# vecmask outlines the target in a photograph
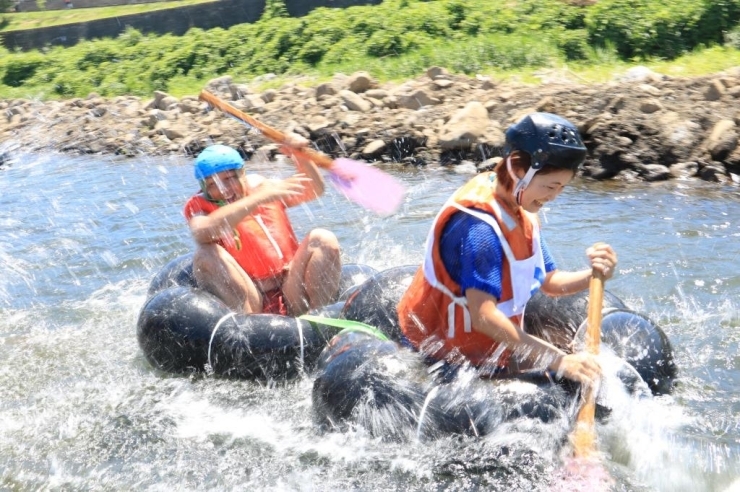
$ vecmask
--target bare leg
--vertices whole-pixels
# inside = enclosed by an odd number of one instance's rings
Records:
[[[282,290],[289,315],[297,316],[306,312],[310,309],[321,307],[329,303],[338,290],[341,273],[340,249],[336,236],[329,231],[322,229],[314,229],[302,241],[292,261],[287,275],[282,287]]]
[[[217,244],[201,245],[195,252],[193,263],[193,270],[198,286],[221,299],[229,308],[239,313],[247,314],[252,313],[260,313],[262,309],[262,296],[252,280],[227,251]]]

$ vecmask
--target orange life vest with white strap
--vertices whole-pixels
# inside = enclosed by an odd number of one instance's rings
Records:
[[[545,266],[539,236],[539,225],[536,216],[518,208],[516,218],[506,211],[493,194],[495,174],[483,173],[474,178],[454,193],[436,217],[427,239],[425,258],[398,306],[399,321],[403,333],[413,345],[427,354],[439,359],[454,357],[459,353],[476,365],[491,364],[500,367],[507,366],[510,353],[489,337],[472,329],[466,298],[460,287],[446,271],[439,248],[439,242],[446,223],[453,214],[461,211],[472,215],[492,226],[503,247],[502,293],[496,307],[519,326],[524,309],[531,295],[541,286],[540,279],[544,278]]]
[[[218,242],[237,262],[252,279],[263,280],[280,274],[293,258],[298,248],[298,242],[282,202],[276,201],[258,207],[252,214],[246,217],[234,228],[233,237],[225,238]],[[188,221],[195,215],[209,214],[218,209],[219,205],[206,199],[203,194],[199,193],[189,199],[184,208],[184,215]]]

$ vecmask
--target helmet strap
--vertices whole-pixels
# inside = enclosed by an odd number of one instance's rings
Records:
[[[198,180],[198,181],[201,191],[206,198],[209,199],[210,199],[206,190],[206,185],[205,180]]]
[[[227,202],[220,200],[216,200],[211,197],[206,190],[206,185],[205,180],[198,180],[203,196],[206,200],[210,202],[215,203],[220,207],[221,207],[227,204]]]
[[[529,168],[522,179],[519,179],[515,174],[511,166],[511,157],[507,156],[506,162],[507,170],[512,180],[516,183],[513,194],[517,204],[521,206],[521,196],[533,178],[537,171],[533,165]]]

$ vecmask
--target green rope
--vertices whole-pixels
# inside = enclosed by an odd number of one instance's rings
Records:
[[[348,332],[360,332],[374,337],[382,341],[389,341],[388,337],[375,327],[361,322],[343,319],[329,318],[312,315],[303,315],[298,318],[313,323],[342,328],[342,330],[338,333],[341,334]]]

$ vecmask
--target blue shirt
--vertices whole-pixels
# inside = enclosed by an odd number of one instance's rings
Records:
[[[504,253],[500,241],[493,228],[485,222],[467,213],[461,211],[453,214],[444,226],[441,236],[439,245],[441,258],[446,269],[453,280],[460,285],[463,293],[471,287],[487,293],[500,300],[502,291],[502,272]],[[556,270],[556,265],[546,244],[544,238],[540,237],[546,273]]]

